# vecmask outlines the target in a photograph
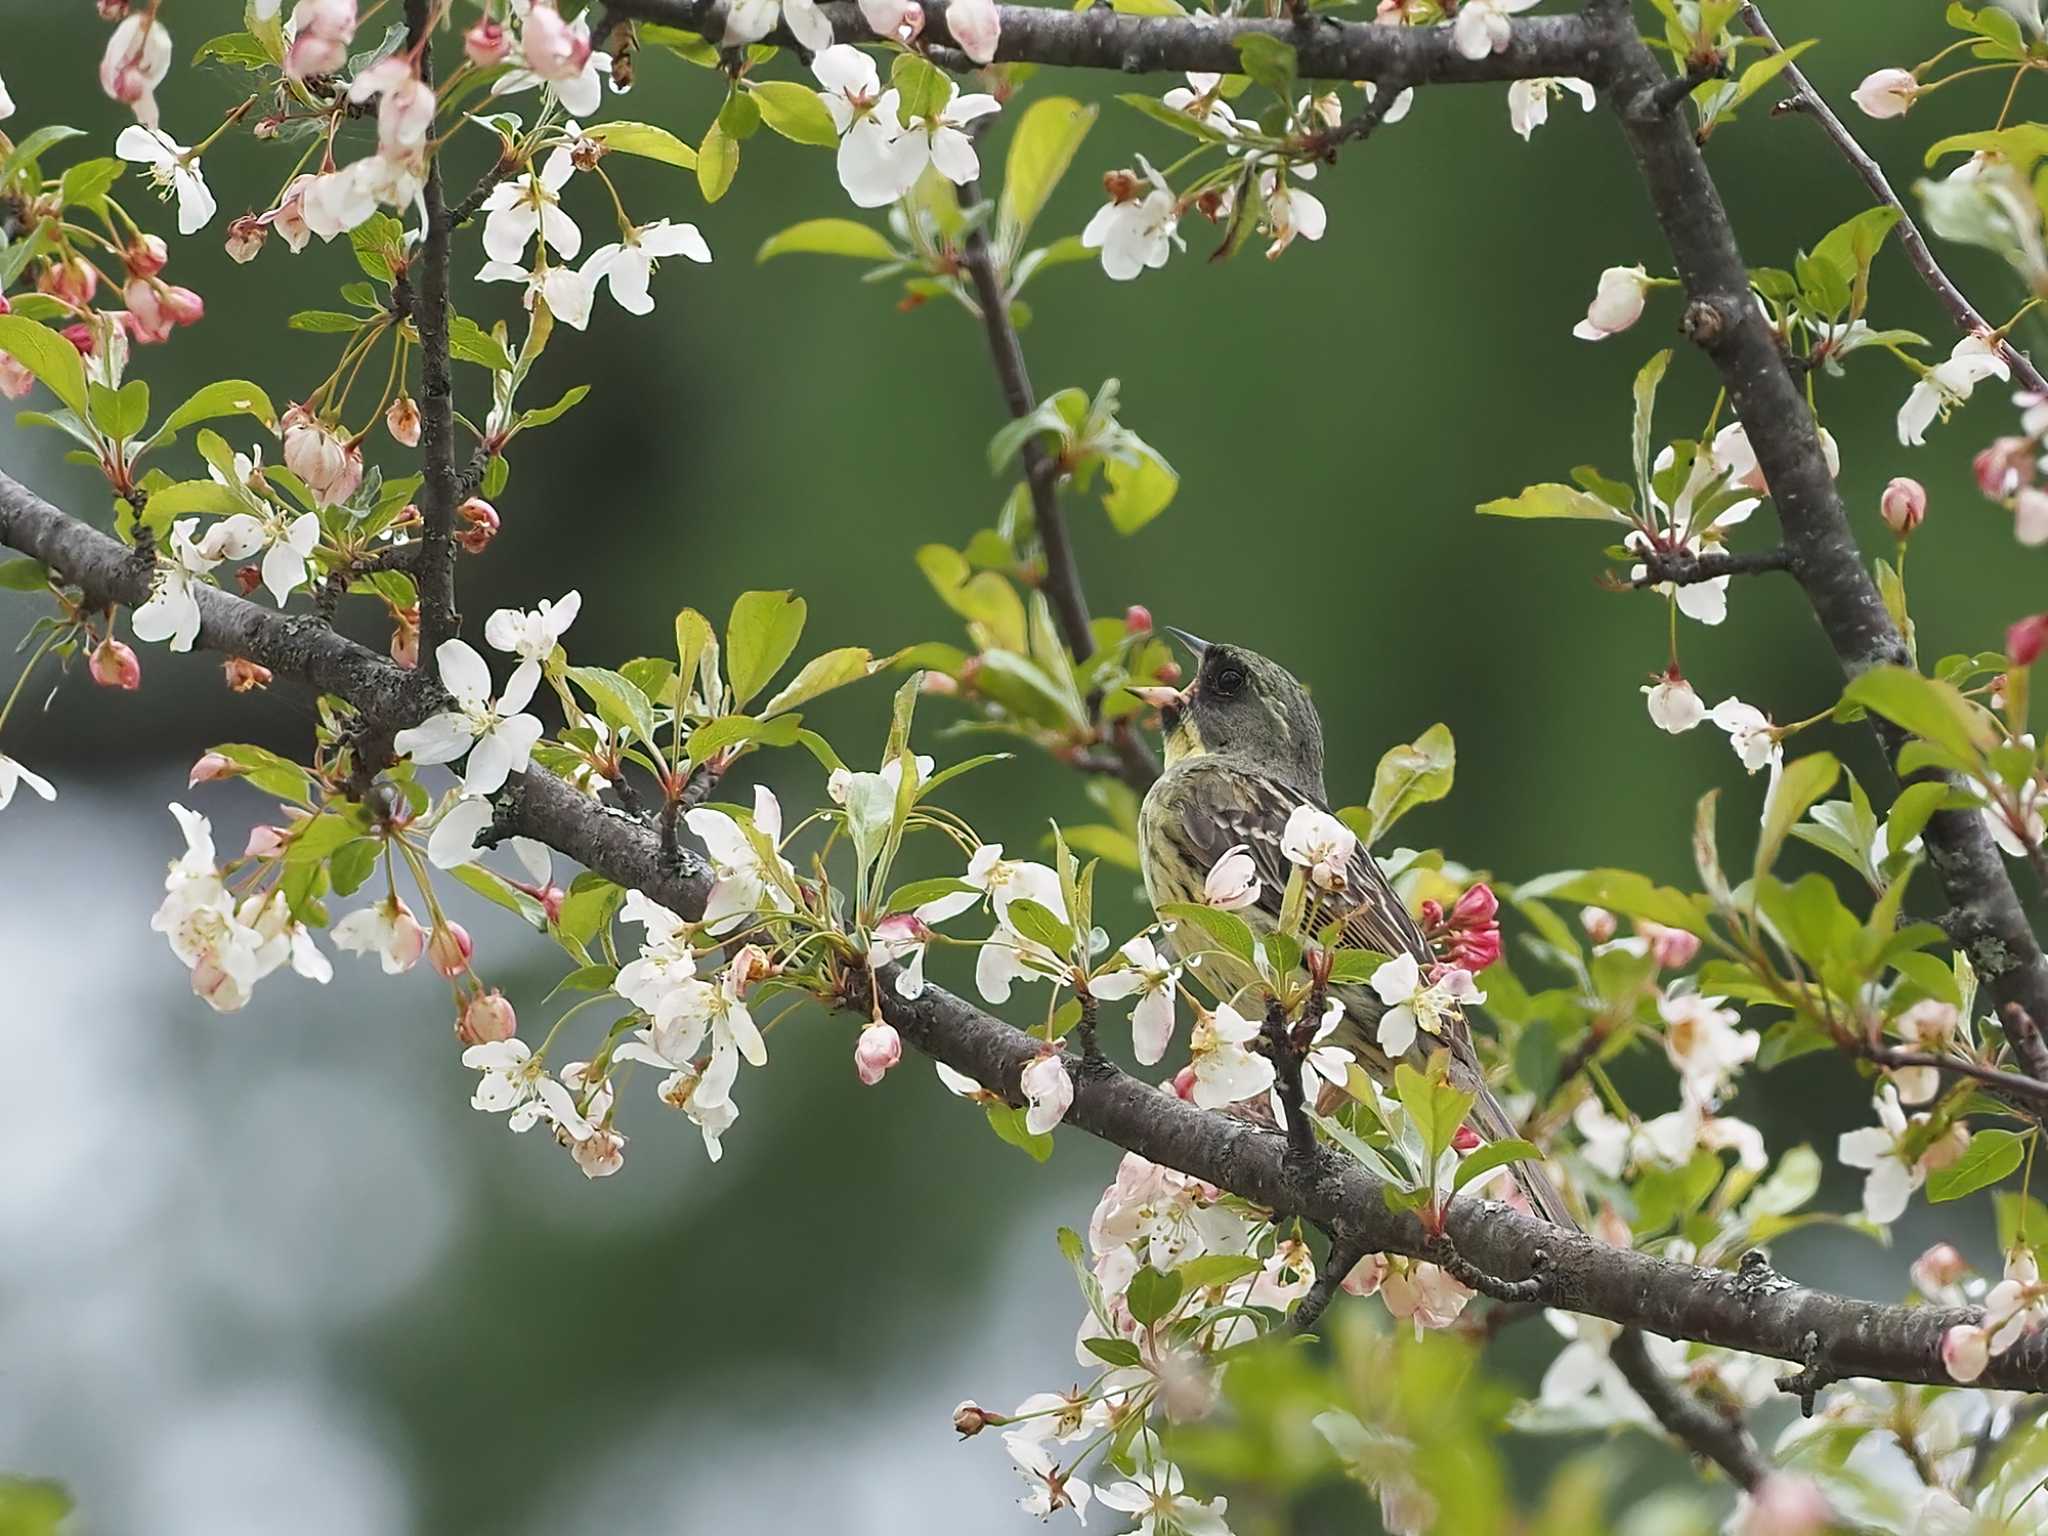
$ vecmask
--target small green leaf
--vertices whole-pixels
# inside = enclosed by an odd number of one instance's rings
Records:
[[[82,208],[103,217],[108,193],[125,170],[124,162],[109,156],[79,162],[65,169],[60,184],[60,194],[66,206]]]
[[[1455,746],[1449,727],[1438,722],[1411,743],[1388,749],[1378,764],[1368,808],[1371,828],[1368,846],[1375,844],[1399,818],[1417,806],[1443,799],[1452,789],[1455,769]]]
[[[304,310],[293,313],[287,320],[287,328],[313,334],[341,334],[356,331],[368,322],[369,317],[345,312],[325,310]]]
[[[1246,923],[1234,914],[1195,903],[1164,903],[1157,908],[1158,914],[1167,921],[1189,924],[1199,929],[1218,947],[1250,967],[1255,963],[1255,939]],[[1182,943],[1178,947],[1185,953],[1191,947]]]
[[[1840,775],[1840,763],[1831,753],[1815,753],[1787,764],[1771,791],[1766,806],[1756,857],[1755,872],[1760,875],[1770,871],[1792,826],[1834,785]]]
[[[750,591],[738,597],[729,616],[724,659],[736,706],[743,707],[769,683],[787,661],[802,635],[808,608],[803,599],[785,591]]]
[[[1298,71],[1298,55],[1294,47],[1267,33],[1253,32],[1236,38],[1236,47],[1246,74],[1255,82],[1268,88],[1284,98],[1290,97]]]
[[[872,227],[847,218],[816,218],[785,228],[764,242],[757,253],[757,263],[788,254],[819,254],[885,262],[898,260],[898,254],[885,235]]]
[[[766,80],[754,84],[750,93],[764,123],[777,134],[794,142],[831,149],[837,145],[839,136],[832,118],[818,94],[804,85],[793,81]]]
[[[1034,1134],[1028,1130],[1025,1110],[998,1103],[991,1103],[985,1106],[987,1120],[994,1133],[1002,1140],[1021,1149],[1041,1163],[1049,1159],[1053,1150],[1053,1138],[1050,1133]]]
[[[719,123],[714,122],[703,138],[695,166],[701,192],[707,203],[716,203],[725,195],[736,175],[740,159],[739,142],[728,135]]]
[[[169,519],[188,514],[226,515],[248,511],[248,504],[237,491],[209,479],[174,483],[150,492],[148,499],[148,514],[152,521],[163,520],[167,527]]]
[[[1462,1159],[1453,1182],[1453,1190],[1461,1190],[1481,1175],[1503,1165],[1521,1161],[1541,1161],[1542,1151],[1529,1141],[1518,1139],[1505,1139],[1484,1144]]]
[[[18,315],[0,315],[0,351],[13,357],[81,418],[88,417],[89,405],[84,367],[78,350],[58,332]]]
[[[207,385],[196,391],[175,409],[155,433],[154,440],[163,441],[179,430],[200,421],[235,415],[251,415],[267,428],[275,428],[277,415],[267,394],[261,387],[247,380],[229,379]]]
[[[48,584],[50,574],[40,562],[28,557],[0,561],[0,589],[30,592],[42,591]]]
[[[1221,1285],[1226,1285],[1259,1272],[1263,1267],[1262,1261],[1253,1255],[1220,1253],[1200,1255],[1178,1266],[1175,1272],[1180,1278],[1184,1292],[1190,1293]]]
[[[451,317],[449,340],[451,357],[499,372],[513,372],[515,365],[503,343],[473,319],[458,314]]]
[[[1173,500],[1179,485],[1179,473],[1147,446],[1140,444],[1141,451],[1130,459],[1115,456],[1104,463],[1105,490],[1101,501],[1117,533],[1128,537],[1146,525]]]
[[[891,80],[899,95],[898,120],[910,126],[915,120],[935,118],[951,97],[953,88],[946,76],[930,62],[913,53],[900,53],[892,65]]]
[[[571,387],[555,402],[550,406],[522,412],[517,421],[517,429],[522,431],[550,424],[583,400],[590,393],[590,385],[579,384]]]
[[[1953,1163],[1930,1174],[1926,1185],[1930,1202],[1943,1202],[1961,1198],[2002,1180],[2018,1168],[2026,1152],[2024,1135],[1998,1128],[1976,1131],[1964,1153]]]
[[[585,136],[605,145],[608,149],[655,160],[684,169],[701,169],[700,155],[668,130],[647,123],[628,121],[614,121],[589,126],[584,129]]]
[[[1543,483],[1527,487],[1516,497],[1496,500],[1481,504],[1476,509],[1479,514],[1526,519],[1576,519],[1627,523],[1627,516],[1599,497],[1563,483]]]
[[[654,727],[652,704],[643,691],[616,671],[602,668],[577,666],[567,668],[567,677],[580,687],[591,700],[601,718],[614,731],[633,731],[652,748]]]
[[[760,711],[763,716],[772,716],[828,692],[872,675],[883,664],[875,661],[870,651],[862,647],[842,647],[822,654],[805,663],[792,680],[770,698]]]
[[[1034,102],[1020,117],[1007,154],[1003,186],[999,201],[999,217],[1015,241],[1021,241],[1066,173],[1098,114],[1098,108],[1064,97],[1049,97]]]
[[[1979,759],[1995,738],[1985,716],[1951,685],[1899,666],[1878,666],[1855,677],[1844,691],[1843,700],[1862,706],[1969,762]]]
[[[1098,1359],[1113,1367],[1137,1367],[1142,1363],[1142,1358],[1136,1344],[1129,1340],[1120,1338],[1091,1336],[1082,1340],[1083,1346]]]
[[[1138,1270],[1129,1283],[1126,1293],[1126,1303],[1133,1319],[1141,1325],[1150,1326],[1170,1314],[1181,1297],[1183,1281],[1178,1271],[1159,1271],[1148,1264]]]
[[[1040,903],[1024,898],[1010,901],[1005,910],[1007,923],[1023,938],[1041,945],[1059,956],[1069,956],[1076,947],[1073,929],[1056,914]]]

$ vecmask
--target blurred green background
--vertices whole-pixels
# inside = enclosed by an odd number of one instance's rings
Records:
[[[640,1105],[624,1175],[592,1188],[552,1149],[469,1112],[441,985],[423,971],[391,984],[349,958],[324,992],[279,977],[239,1016],[208,1013],[147,927],[190,759],[221,738],[303,750],[310,704],[287,687],[252,703],[225,692],[214,659],[145,650],[143,692],[109,697],[76,678],[10,725],[7,748],[64,788],[0,817],[0,953],[14,998],[0,1019],[0,1076],[24,1105],[0,1131],[0,1467],[68,1478],[98,1531],[1021,1530],[999,1447],[951,1445],[950,1407],[1066,1385],[1077,1300],[1050,1233],[1083,1222],[1114,1157],[1072,1136],[1045,1170],[997,1143],[912,1060],[874,1091],[854,1083],[847,1022],[805,1012],[774,1034],[774,1067],[742,1079],[744,1116],[712,1169],[691,1129]],[[1605,265],[1669,263],[1613,125],[1562,102],[1531,145],[1510,133],[1502,88],[1439,89],[1316,181],[1331,223],[1322,243],[1210,265],[1211,230],[1192,220],[1188,254],[1132,285],[1075,265],[1037,280],[1025,343],[1038,390],[1122,379],[1125,418],[1181,471],[1180,499],[1136,538],[1117,538],[1093,502],[1069,502],[1092,604],[1242,641],[1296,666],[1323,706],[1338,802],[1364,799],[1379,751],[1443,719],[1460,745],[1457,791],[1401,830],[1508,878],[1601,863],[1687,880],[1691,805],[1719,782],[1728,838],[1761,801],[1716,731],[1657,734],[1636,690],[1664,660],[1663,605],[1597,591],[1597,531],[1479,521],[1473,505],[1588,462],[1625,469],[1629,379],[1652,347],[1677,341],[1669,293],[1628,338],[1590,346],[1568,336]],[[984,455],[1003,413],[977,325],[945,303],[907,312],[843,261],[752,258],[763,237],[801,218],[849,213],[827,155],[759,135],[728,198],[707,209],[688,174],[611,159],[634,217],[696,221],[717,260],[658,273],[654,316],[634,322],[603,296],[588,334],[558,332],[528,403],[591,380],[585,404],[517,445],[497,543],[461,569],[471,638],[492,608],[582,590],[572,654],[593,663],[664,651],[678,606],[721,615],[741,589],[794,586],[812,605],[805,650],[957,637],[910,556],[991,523],[1007,489]],[[1911,379],[1869,353],[1823,395],[1858,531],[1879,549],[1878,492],[1898,472],[1926,481],[1933,509],[1909,563],[1923,658],[1998,645],[2007,621],[2042,604],[2037,572],[1969,482],[1969,454],[2012,421],[1996,387],[1916,452],[1897,447],[1891,418]],[[231,265],[218,244],[229,217],[264,205],[290,158],[232,135],[205,158],[222,213],[208,236],[174,245],[170,276],[207,296],[205,323],[133,361],[162,402],[218,375],[250,373],[282,400],[323,376],[333,348],[283,323],[357,275],[345,245]],[[1750,110],[1711,146],[1749,260],[1780,265],[1862,204],[1862,189],[1811,126]],[[1686,668],[1709,703],[1733,692],[1788,720],[1826,708],[1837,669],[1788,579],[1738,585],[1728,626],[1682,631]],[[10,131],[62,120],[90,130],[78,153],[106,153],[122,119],[92,83],[104,31],[86,6],[0,0],[0,71],[21,107]],[[1916,61],[1947,41],[1938,3],[1783,0],[1770,18],[1838,104],[1868,68]],[[1170,151],[1172,136],[1109,99],[1132,82],[1043,73],[1026,88],[1107,103],[1039,237],[1079,230],[1106,169]],[[1049,817],[1090,818],[1078,779],[1029,756],[969,778],[953,801],[988,838],[1031,849]],[[1832,1139],[1868,1113],[1839,1063],[1808,1056],[1752,1083],[1739,1105],[1780,1145]],[[165,127],[190,143],[234,100],[239,80],[181,64],[238,6],[171,0],[181,66],[163,93]],[[702,73],[650,51],[633,94],[604,112],[662,122],[694,143],[716,108]],[[1790,1272],[1878,1296],[1902,1290],[1904,1259],[1845,1236],[1786,1244]],[[1967,85],[1863,136],[1904,185],[1931,139],[1996,112]],[[99,516],[105,491],[9,414],[0,464],[74,511]],[[473,912],[485,962],[535,1026],[554,963],[513,926]],[[871,756],[886,729],[886,679],[811,713],[850,761]],[[1894,247],[1879,260],[1873,319],[1954,340]],[[1695,432],[1714,396],[1711,369],[1682,352],[1664,392],[1663,436]],[[1941,253],[1999,319],[2021,296],[1988,257]],[[192,794],[233,847],[262,802],[220,785]],[[822,793],[807,756],[752,760],[792,808]],[[594,248],[609,218],[600,188],[579,182],[569,204]],[[1357,1504],[1332,1493],[1293,1528],[1358,1530]],[[464,313],[511,314],[512,290],[463,283]],[[932,702],[920,734],[943,761],[979,748],[934,734],[948,707]],[[1861,733],[1814,736],[1871,776]],[[1523,1329],[1508,1365],[1533,1372],[1547,1345]],[[130,176],[119,190],[146,224],[171,229]],[[0,605],[0,640],[27,629],[29,603]],[[1512,1447],[1535,1481],[1552,1448]]]

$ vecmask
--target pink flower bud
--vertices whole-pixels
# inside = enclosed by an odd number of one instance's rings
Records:
[[[223,670],[226,682],[232,691],[243,693],[267,687],[272,680],[272,672],[266,667],[243,657],[230,657],[224,664]]]
[[[1454,1133],[1452,1144],[1453,1148],[1462,1155],[1470,1153],[1482,1145],[1482,1138],[1470,1126],[1460,1125]]]
[[[1963,1383],[1974,1382],[1987,1367],[1990,1354],[1988,1333],[1982,1328],[1970,1325],[1956,1325],[1945,1331],[1941,1344],[1942,1362],[1951,1379]]]
[[[11,356],[0,356],[0,396],[9,399],[22,399],[33,389],[36,381],[33,373]]]
[[[1902,116],[1912,107],[1920,87],[1912,72],[1903,68],[1892,67],[1878,70],[1868,75],[1852,93],[1852,99],[1865,114],[1874,119],[1887,119]]]
[[[416,402],[408,395],[400,395],[388,408],[385,419],[387,430],[395,441],[408,448],[418,446],[421,434],[421,415]]]
[[[233,221],[229,227],[225,247],[226,252],[237,264],[244,264],[254,259],[267,239],[268,229],[261,219],[252,215],[245,215]]]
[[[176,285],[166,285],[163,290],[161,301],[165,312],[174,323],[181,326],[195,325],[204,318],[205,308],[203,299],[193,289]]]
[[[933,670],[923,672],[920,682],[920,692],[927,694],[945,696],[953,696],[959,692],[959,684],[953,677],[945,673]]]
[[[2032,664],[2048,646],[2048,613],[2041,613],[2022,619],[2009,626],[2006,637],[2006,652],[2015,665],[2024,667]]]
[[[736,996],[744,997],[757,982],[778,974],[779,969],[766,950],[757,944],[748,944],[732,955],[727,968],[729,982]]]
[[[0,294],[0,315],[5,315],[11,313],[12,307],[4,294]]]
[[[1587,906],[1581,909],[1579,920],[1582,928],[1591,942],[1596,945],[1607,943],[1614,938],[1618,926],[1614,913],[1596,906]]]
[[[394,625],[389,648],[390,655],[396,664],[411,670],[418,666],[420,650],[420,615],[417,605],[393,613]]]
[[[202,755],[194,764],[188,777],[188,788],[195,787],[199,784],[238,776],[241,771],[233,762],[220,753],[209,752]]]
[[[1183,1101],[1192,1102],[1196,1080],[1195,1068],[1191,1065],[1182,1068],[1176,1073],[1171,1081],[1172,1092]]]
[[[2015,493],[2032,475],[2034,457],[2030,440],[2021,436],[2007,436],[1998,439],[1977,454],[1973,461],[1974,475],[1980,492],[1989,499],[2001,501]]]
[[[1880,509],[1884,522],[1900,539],[1910,536],[1924,520],[1927,508],[1927,492],[1920,482],[1909,477],[1894,477],[1881,495]]]
[[[1824,1494],[1811,1479],[1786,1472],[1775,1472],[1765,1477],[1747,1497],[1733,1529],[1736,1536],[1824,1536],[1836,1528],[1834,1514]]]
[[[1127,607],[1124,618],[1124,626],[1127,633],[1134,635],[1150,633],[1155,628],[1152,616],[1147,606],[1134,604]]]
[[[163,270],[168,261],[168,249],[161,237],[151,234],[144,234],[137,237],[122,253],[130,274],[144,277],[155,276]]]
[[[37,277],[37,289],[77,309],[85,309],[91,302],[98,284],[97,268],[81,258],[67,257],[43,267]]]
[[[1002,1415],[990,1413],[969,1399],[959,1404],[953,1413],[953,1427],[962,1438],[974,1437],[991,1424],[1000,1424],[1007,1421]]]
[[[1496,918],[1499,908],[1498,899],[1487,884],[1479,883],[1470,887],[1459,896],[1451,911],[1451,923],[1458,927],[1477,927],[1492,923]]]
[[[858,1038],[854,1058],[858,1077],[864,1085],[873,1086],[879,1083],[887,1072],[901,1061],[902,1043],[897,1031],[887,1023],[878,1020],[865,1027]]]
[[[456,532],[456,541],[470,554],[481,554],[500,531],[501,521],[492,504],[480,497],[471,496],[457,508],[457,517],[462,526]]]
[[[128,0],[96,0],[96,11],[101,20],[110,24],[120,21],[128,13]]]
[[[498,989],[494,988],[471,997],[462,1005],[456,1026],[457,1039],[465,1046],[507,1040],[516,1033],[517,1021],[514,1008]]]
[[[924,23],[923,8],[912,0],[859,0],[862,17],[877,36],[907,43],[920,34]]]
[[[465,929],[459,924],[448,922],[432,930],[428,945],[428,956],[435,969],[443,976],[451,979],[468,971],[473,953],[473,943]]]
[[[523,53],[528,69],[545,80],[570,80],[582,75],[592,50],[587,23],[580,19],[574,24],[564,21],[552,0],[534,0],[522,33]]]
[[[1948,1287],[1958,1284],[1970,1271],[1970,1264],[1953,1245],[1943,1242],[1929,1247],[1911,1264],[1909,1273],[1915,1286],[1924,1296],[1936,1297]]]
[[[1640,926],[1649,943],[1649,953],[1655,964],[1661,969],[1677,969],[1689,964],[1699,951],[1701,940],[1691,932],[1645,921]]]
[[[110,636],[92,650],[89,662],[89,671],[92,678],[100,686],[130,691],[138,690],[141,680],[141,671],[136,653],[126,644]]]
[[[954,40],[974,63],[985,65],[993,61],[1000,37],[1002,16],[994,0],[951,0],[946,12],[945,23]]]
[[[1501,958],[1502,944],[1499,927],[1490,927],[1458,933],[1450,945],[1450,957],[1455,964],[1476,973],[1489,967]]]
[[[471,62],[480,68],[489,68],[503,61],[509,50],[509,41],[504,26],[488,15],[475,23],[464,35],[464,50]]]
[[[346,501],[362,480],[363,466],[360,450],[299,408],[296,418],[283,427],[283,456],[286,468],[299,477],[320,507],[331,507]]]
[[[96,356],[99,348],[99,337],[95,328],[84,322],[76,322],[63,328],[61,333],[84,358],[90,359]]]
[[[1442,925],[1444,920],[1444,911],[1441,903],[1433,899],[1425,899],[1420,905],[1419,916],[1425,930],[1434,929]]]
[[[357,24],[357,0],[299,0],[293,12],[295,30],[285,64],[285,74],[296,80],[336,73],[345,67]]]
[[[153,91],[168,73],[172,60],[172,39],[163,24],[150,12],[127,13],[110,36],[99,65],[99,82],[107,97],[132,107],[139,122],[152,126],[158,121]]]
[[[288,839],[287,828],[260,824],[251,829],[244,851],[244,857],[259,859],[274,859],[284,852]]]

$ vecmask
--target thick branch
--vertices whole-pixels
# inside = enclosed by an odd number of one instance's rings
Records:
[[[1104,4],[1081,10],[1003,4],[996,61],[1109,69],[1129,74],[1188,71],[1233,72],[1243,69],[1235,41],[1259,33],[1296,46],[1302,78],[1348,80],[1398,78],[1408,85],[1495,81],[1566,75],[1598,80],[1604,77],[1607,44],[1578,16],[1519,18],[1508,48],[1474,62],[1453,51],[1448,27],[1405,28],[1313,18],[1299,21],[1122,15]],[[612,13],[680,27],[718,41],[723,35],[727,0],[613,0]],[[841,42],[877,41],[852,0],[833,0],[819,6]],[[927,0],[925,41],[950,45],[946,0]],[[779,29],[768,41],[787,44],[793,40]]]
[[[455,635],[461,618],[456,608],[454,518],[461,497],[457,472],[449,334],[450,320],[449,287],[452,223],[445,201],[438,154],[430,159],[423,193],[425,233],[413,286],[416,297],[413,317],[421,342],[422,390],[420,398],[423,481],[420,497],[422,532],[414,573],[420,595],[422,655],[430,658],[441,643]],[[430,0],[406,0],[406,14],[412,45],[418,48],[422,78],[431,82]]]
[[[1688,585],[1724,577],[1787,570],[1792,562],[1787,549],[1777,548],[1758,552],[1731,552],[1711,551],[1702,553],[1680,550],[1648,552],[1643,559],[1645,575],[1633,584],[1640,587],[1665,584]]]
[[[1941,268],[1915,222],[1891,186],[1878,162],[1867,152],[1795,63],[1786,65],[1781,76],[1794,90],[1773,112],[1803,112],[1819,124],[1877,201],[1898,211],[1897,235],[1904,255],[1959,328],[1966,333],[1990,332],[1992,326]],[[1998,345],[2020,388],[2048,394],[2048,382],[2027,356],[2001,337]],[[1774,53],[1784,51],[1756,4],[1744,4],[1740,18],[1749,32],[1766,41]]]
[[[1819,1380],[1865,1375],[1908,1382],[1945,1383],[1939,1345],[1946,1327],[1976,1318],[1970,1310],[1891,1307],[1818,1293],[1747,1267],[1739,1274],[1699,1269],[1601,1243],[1496,1202],[1454,1201],[1446,1228],[1459,1253],[1479,1270],[1510,1282],[1531,1281],[1531,1300],[1663,1334],[1808,1364]],[[1432,1241],[1413,1214],[1390,1211],[1378,1180],[1326,1149],[1290,1157],[1285,1136],[1190,1105],[1105,1063],[1085,1072],[1076,1060],[1070,1124],[1119,1146],[1345,1236],[1370,1250],[1425,1255]],[[664,852],[657,831],[572,789],[555,776],[535,770],[517,777],[496,799],[498,833],[532,836],[604,875],[688,914],[701,911],[710,883],[701,859]],[[218,589],[203,589],[201,645],[240,654],[349,700],[376,726],[406,725],[418,716],[410,672],[309,618],[278,613]],[[1016,1100],[1020,1073],[1043,1043],[936,986],[910,1001],[883,985],[880,1012],[918,1049]],[[34,556],[95,598],[132,604],[147,596],[148,573],[120,543],[52,507],[0,473],[0,542]],[[2048,1329],[2031,1334],[1989,1364],[1982,1386],[2048,1391]],[[847,976],[844,1004],[869,1009],[865,971]]]
[[[1765,315],[1750,297],[1748,272],[1717,189],[1686,123],[1657,109],[1658,88],[1666,77],[1655,56],[1637,35],[1627,6],[1603,2],[1589,9],[1589,22],[1602,30],[1614,69],[1608,90],[1689,297],[1688,331],[1717,364],[1773,494],[1791,567],[1845,673],[1851,676],[1883,664],[1911,665],[1910,655],[1866,568],[1820,446],[1814,421]],[[1951,930],[2001,1003],[2018,1003],[2034,1018],[2048,1018],[2048,965],[1983,821],[1974,811],[1941,811],[1924,831],[1929,859],[1955,912]],[[1870,717],[1889,762],[1907,739],[1896,726]]]

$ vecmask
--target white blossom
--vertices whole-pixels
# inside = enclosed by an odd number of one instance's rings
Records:
[[[1470,972],[1460,967],[1446,967],[1433,979],[1425,979],[1415,955],[1404,953],[1385,962],[1376,969],[1369,982],[1386,1008],[1378,1023],[1377,1038],[1382,1049],[1395,1060],[1405,1057],[1421,1031],[1443,1038],[1447,1026],[1461,1018],[1464,1005],[1482,1003],[1486,995],[1479,990]]]
[[[1149,186],[1140,196],[1136,178],[1120,173],[1132,183],[1129,196],[1117,198],[1099,208],[1081,233],[1082,245],[1100,252],[1104,273],[1116,280],[1132,280],[1146,270],[1164,267],[1172,249],[1185,246],[1177,233],[1179,204],[1165,180],[1141,155],[1137,161]]]
[[[713,260],[708,245],[694,224],[673,225],[665,218],[633,229],[625,241],[608,244],[591,253],[580,274],[591,282],[606,281],[616,302],[630,314],[647,315],[655,309],[649,283],[660,259],[678,255],[701,265]]]
[[[1198,1013],[1191,1032],[1190,1059],[1194,1072],[1192,1099],[1201,1108],[1222,1108],[1265,1093],[1275,1081],[1274,1064],[1265,1056],[1246,1049],[1260,1035],[1259,1022],[1246,1018],[1225,1002],[1211,1013]]]
[[[1343,889],[1351,862],[1357,850],[1357,836],[1334,815],[1310,805],[1298,805],[1291,813],[1282,833],[1281,850],[1289,861],[1304,868],[1310,881],[1321,890],[1333,892]]]
[[[1583,112],[1592,112],[1597,102],[1597,93],[1589,82],[1573,77],[1538,77],[1514,81],[1508,88],[1508,103],[1512,128],[1527,142],[1536,130],[1547,122],[1552,98],[1568,91],[1579,97]]]
[[[684,818],[689,830],[705,844],[716,878],[701,918],[707,931],[717,936],[740,926],[747,917],[765,910],[788,912],[795,907],[789,888],[794,884],[794,870],[778,852],[769,857],[747,834],[747,829],[731,814],[707,807],[689,809]],[[779,849],[784,821],[778,799],[764,786],[756,785],[751,827],[768,849]]]
[[[132,613],[131,625],[136,638],[151,642],[167,640],[172,651],[189,651],[199,631],[201,616],[196,590],[200,578],[220,562],[204,553],[192,537],[199,521],[195,518],[177,519],[171,530],[169,555],[159,551],[150,597]]]
[[[1924,446],[1926,430],[1938,416],[1945,417],[1950,410],[1968,400],[1976,383],[1991,377],[2008,381],[2011,371],[1990,336],[1977,332],[1957,342],[1948,359],[1927,371],[1916,383],[1898,413],[1897,428],[1901,445]]]
[[[529,766],[532,750],[544,731],[539,718],[523,712],[539,680],[538,668],[523,666],[515,670],[498,699],[492,702],[489,666],[473,648],[457,638],[443,642],[435,654],[441,682],[454,699],[456,706],[394,736],[393,749],[423,765],[448,763],[469,754],[462,794],[479,798],[496,793],[513,773],[523,773]]]
[[[178,230],[188,236],[205,227],[216,211],[216,202],[201,172],[200,161],[195,152],[175,142],[159,128],[138,123],[125,127],[116,139],[115,152],[120,158],[147,166],[149,182],[165,197],[175,197],[178,208]]]
[[[1167,963],[1149,937],[1139,935],[1122,946],[1123,967],[1107,971],[1091,979],[1088,988],[1100,1000],[1119,1000],[1136,994],[1139,998],[1131,1018],[1134,1053],[1140,1065],[1155,1065],[1162,1057],[1175,1029],[1175,993],[1181,974],[1181,967]]]
[[[1020,1073],[1020,1088],[1027,1101],[1025,1124],[1031,1135],[1047,1134],[1063,1120],[1073,1100],[1074,1088],[1063,1059],[1057,1050],[1050,1050],[1034,1059]]]
[[[35,773],[4,752],[0,752],[0,809],[4,809],[10,804],[19,785],[25,785],[46,802],[55,801],[56,787],[47,779]]]

